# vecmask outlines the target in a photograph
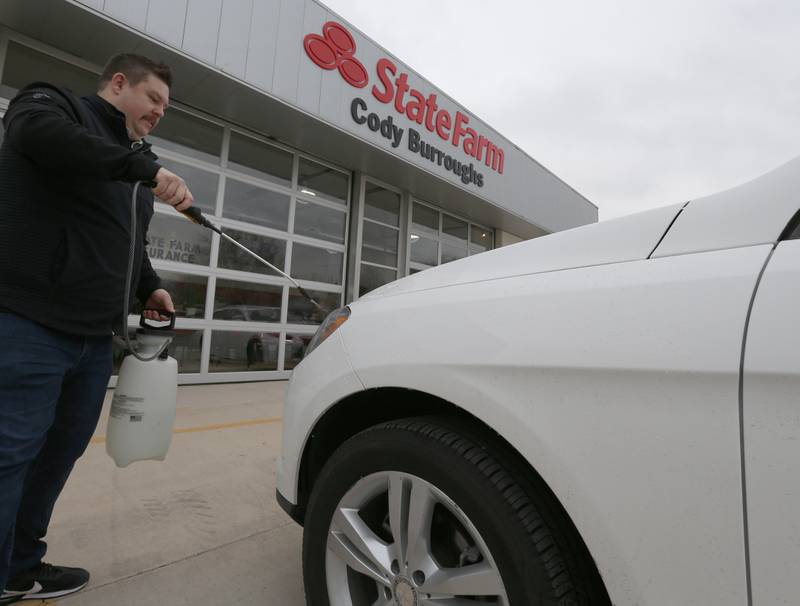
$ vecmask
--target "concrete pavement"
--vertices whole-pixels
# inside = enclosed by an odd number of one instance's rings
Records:
[[[97,435],[78,464],[56,508],[47,539],[49,546],[47,562],[84,567],[93,573],[89,586],[78,594],[48,603],[62,606],[195,605],[300,606],[304,605],[300,565],[301,530],[277,505],[274,498],[276,459],[279,454],[282,409],[285,381],[180,387],[175,435],[166,462],[138,462],[119,470],[105,452],[104,437],[110,391]]]

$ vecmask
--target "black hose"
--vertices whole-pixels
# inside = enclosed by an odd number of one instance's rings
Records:
[[[131,215],[130,244],[123,305],[123,316],[122,320],[124,333],[124,341],[128,351],[135,357],[142,361],[151,361],[159,357],[164,350],[169,344],[170,340],[166,339],[164,343],[155,354],[149,357],[143,356],[136,351],[130,341],[127,321],[129,312],[130,293],[132,281],[132,276],[136,244],[137,220],[137,196],[141,181],[137,181],[134,185],[131,204]]]

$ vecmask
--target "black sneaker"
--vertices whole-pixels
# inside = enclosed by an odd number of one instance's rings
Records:
[[[0,606],[4,606],[10,604],[20,601],[22,599],[22,595],[15,593],[11,593],[4,591],[0,595]]]
[[[18,596],[22,600],[41,600],[60,597],[71,594],[80,590],[86,586],[89,580],[89,572],[83,569],[57,566],[42,563],[35,568],[19,574],[8,580],[3,596],[11,598]]]

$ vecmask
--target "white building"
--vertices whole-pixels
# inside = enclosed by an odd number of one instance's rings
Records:
[[[291,274],[326,307],[337,307],[382,284],[417,271],[509,243],[597,221],[597,208],[499,133],[323,5],[313,0],[3,0],[0,4],[0,115],[18,89],[36,79],[64,85],[81,94],[91,94],[106,58],[118,52],[138,52],[173,66],[172,107],[151,139],[163,164],[188,180],[200,208],[244,244]],[[211,233],[159,204],[150,229],[149,254],[179,307],[179,335],[170,352],[179,359],[182,383],[286,378],[321,319],[289,283]]]

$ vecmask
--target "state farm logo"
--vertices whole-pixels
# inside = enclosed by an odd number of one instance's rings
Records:
[[[351,34],[341,25],[335,22],[330,21],[323,25],[323,36],[316,34],[307,34],[304,39],[304,47],[308,56],[315,64],[324,69],[329,70],[337,69],[346,82],[357,88],[364,88],[368,83],[368,75],[367,71],[361,62],[355,58],[356,44]]]

